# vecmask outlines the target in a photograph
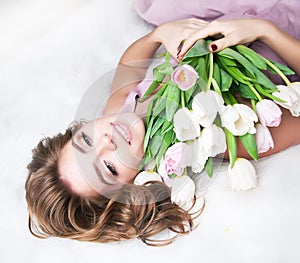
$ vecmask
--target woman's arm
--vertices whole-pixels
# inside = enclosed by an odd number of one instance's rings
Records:
[[[253,19],[218,20],[209,23],[204,27],[186,40],[178,57],[182,57],[195,42],[196,40],[208,37],[209,36],[223,35],[224,37],[214,41],[210,45],[211,51],[216,52],[230,46],[252,42],[256,40],[259,40],[266,44],[275,52],[300,76],[300,41],[280,29],[270,21],[266,20],[253,18]]]
[[[119,113],[122,108],[127,97],[131,89],[135,87],[143,78],[145,74],[147,67],[147,60],[151,59],[156,51],[160,45],[153,37],[153,31],[139,39],[129,46],[121,57],[118,65],[116,71],[112,84],[111,93],[106,105],[104,112],[105,115]]]
[[[289,34],[283,31],[270,22],[266,22],[265,31],[266,29],[267,34],[261,35],[260,40],[269,46],[273,50],[277,53],[279,57],[280,57],[294,70],[296,74],[300,77],[300,41],[296,39]]]

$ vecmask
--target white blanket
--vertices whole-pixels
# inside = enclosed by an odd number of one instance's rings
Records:
[[[129,241],[118,244],[95,244],[54,238],[43,240],[32,237],[28,230],[24,185],[26,177],[26,166],[31,157],[30,151],[44,135],[53,135],[64,130],[75,117],[78,105],[90,85],[100,76],[113,69],[122,53],[129,44],[150,30],[149,26],[136,15],[132,5],[132,0],[112,0],[105,2],[101,0],[11,0],[0,2],[0,123],[1,169],[0,184],[1,210],[0,225],[1,231],[0,262],[65,262],[225,262],[273,262],[300,262],[299,244],[300,240],[299,207],[300,201],[299,168],[300,146],[296,146],[274,156],[259,161],[255,165],[260,176],[258,188],[249,192],[239,193],[231,192],[226,172],[226,167],[221,167],[217,176],[205,195],[206,207],[200,219],[200,226],[189,235],[179,238],[174,244],[161,248],[148,247],[138,240]],[[99,103],[108,90],[108,85],[99,85]]]

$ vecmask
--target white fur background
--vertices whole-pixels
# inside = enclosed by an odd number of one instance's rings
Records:
[[[226,174],[226,167],[221,167],[217,177],[206,193],[206,208],[200,219],[200,226],[189,235],[178,239],[174,244],[161,248],[148,247],[136,240],[114,244],[95,244],[52,238],[45,241],[32,237],[27,228],[27,215],[24,186],[26,175],[26,166],[30,159],[31,150],[44,135],[53,135],[64,130],[75,117],[77,107],[89,86],[100,76],[113,69],[122,53],[129,44],[152,28],[138,17],[133,8],[133,0],[0,0],[0,144],[1,148],[0,175],[0,198],[1,202],[0,231],[0,263],[21,262],[45,263],[62,262],[211,262],[273,262],[300,262],[300,214],[299,210],[300,202],[300,147],[296,146],[272,157],[262,160],[255,164],[260,177],[258,189],[243,193],[231,192]],[[99,103],[108,89],[107,85],[99,86]]]

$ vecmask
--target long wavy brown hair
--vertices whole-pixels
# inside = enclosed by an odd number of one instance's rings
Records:
[[[72,133],[82,124],[77,123],[66,130],[64,134],[60,133],[52,138],[48,137],[41,140],[32,152],[32,160],[27,167],[28,175],[25,186],[29,215],[29,230],[35,237],[44,238],[52,236],[64,238],[69,238],[82,241],[103,242],[112,242],[137,238],[149,245],[165,245],[174,241],[177,236],[188,233],[194,228],[193,219],[201,214],[204,206],[195,213],[190,213],[171,202],[169,187],[162,183],[154,182],[140,186],[127,184],[115,193],[115,198],[109,199],[101,195],[93,197],[83,197],[71,191],[60,178],[58,171],[58,159],[60,151],[72,137]],[[160,240],[153,237],[164,231],[170,231],[174,233],[172,238]],[[122,203],[113,200],[119,200],[117,195],[122,195]],[[144,205],[134,205],[138,203]]]

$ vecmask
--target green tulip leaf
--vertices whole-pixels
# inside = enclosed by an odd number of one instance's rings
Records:
[[[205,169],[209,177],[212,177],[213,173],[213,162],[212,157],[209,157],[205,164]]]
[[[159,65],[153,69],[153,81],[143,96],[140,100],[140,102],[144,102],[156,89],[161,83],[164,80],[165,76],[170,75],[172,74],[173,70],[172,64],[168,60],[162,64]],[[167,55],[166,56],[167,58]]]
[[[245,57],[238,52],[230,48],[226,48],[217,53],[219,54],[219,55],[232,58],[232,59],[236,59],[249,73],[253,78],[253,80],[270,89],[272,89],[276,88],[275,84],[263,73],[255,66]]]
[[[162,81],[166,75],[171,75],[173,71],[173,67],[171,63],[168,61],[164,62],[166,63],[161,64],[154,68],[155,69],[155,73],[153,70],[154,78],[155,80]],[[156,76],[155,74],[157,74],[157,78]]]
[[[258,151],[256,142],[255,137],[253,134],[248,133],[244,135],[239,137],[242,143],[246,150],[253,159],[257,161],[258,159]]]
[[[151,130],[153,125],[153,123],[155,118],[153,116],[150,120],[149,125],[147,127],[145,136],[144,141],[144,151],[145,153],[150,139]]]
[[[152,156],[155,157],[159,150],[161,146],[163,140],[163,136],[162,138],[161,134],[158,134],[152,138],[149,143],[149,145],[150,151]]]
[[[198,74],[200,78],[206,82],[207,82],[207,77],[208,79],[207,72],[206,60],[205,56],[202,56],[198,58],[197,63],[197,67],[196,65],[195,69]]]
[[[174,126],[172,122],[165,121],[165,122],[162,127],[161,130],[162,135],[163,135],[174,128]]]
[[[163,157],[164,157],[165,153],[168,148],[172,143],[174,135],[174,131],[172,130],[171,130],[164,134],[160,149],[159,150],[159,151],[156,158],[158,167],[159,167],[160,162]]]
[[[168,95],[168,88],[167,90],[168,84],[166,83],[162,89],[155,95],[156,101],[154,107],[153,105],[153,110],[152,112],[153,116],[157,116],[165,109],[166,99]]]
[[[267,65],[264,60],[264,58],[253,50],[249,48],[244,45],[239,45],[235,46],[235,48],[238,52],[242,54],[252,63],[258,68],[262,70],[266,70],[267,69]]]
[[[283,74],[288,75],[293,75],[296,73],[293,70],[286,66],[282,64],[275,61],[269,59],[269,61],[279,69]],[[268,65],[268,70],[272,73],[277,74],[277,72],[272,69],[273,68]]]
[[[167,177],[171,178],[171,179],[176,177],[177,175],[173,173],[167,175],[169,176]]]
[[[138,170],[138,172],[142,171],[145,166],[146,165],[152,161],[153,159],[152,155],[151,157],[150,149],[148,148],[145,154],[143,159],[139,165]]]
[[[197,89],[197,85],[196,83],[193,87],[188,90],[184,92],[185,101],[188,102],[189,102],[189,101],[193,96],[194,91]]]
[[[220,69],[221,84],[220,85],[221,91],[228,91],[230,88],[232,84],[233,79],[232,78],[230,74],[229,74],[221,68]]]
[[[277,87],[275,91],[267,90],[263,89],[258,83],[254,83],[254,85],[258,92],[267,97],[275,101],[284,103],[285,101],[269,93],[272,92],[273,92],[277,91]],[[271,92],[268,92],[269,91]]]
[[[167,104],[163,105],[166,109],[166,117],[168,121],[170,121],[172,120],[175,113],[179,106],[180,100],[180,89],[176,86],[178,85],[171,85],[171,83],[168,87],[168,91],[166,103]]]
[[[214,63],[213,66],[213,77],[217,83],[220,88],[221,85],[221,74],[219,65],[216,63]]]
[[[221,59],[226,66],[235,67],[237,67],[237,65],[236,61],[231,58],[229,58],[224,55],[220,56],[219,53],[216,53],[216,59],[217,57],[216,61],[218,61],[218,59]]]
[[[165,121],[165,118],[159,117],[158,117],[154,123],[152,129],[151,128],[150,139],[151,139],[161,127]]]
[[[248,99],[257,99],[256,95],[252,92],[248,85],[241,83],[237,86],[237,89],[239,93],[241,96],[242,97]]]
[[[149,124],[150,119],[152,115],[153,102],[154,104],[155,99],[153,99],[149,102],[146,114],[146,128]]]
[[[230,167],[232,168],[236,160],[237,156],[237,145],[236,138],[230,131],[225,128],[225,132],[227,145],[228,154],[229,154]]]
[[[160,82],[155,80],[154,80],[149,87],[143,96],[139,101],[142,102],[144,102],[156,89],[160,84]]]
[[[182,60],[184,63],[187,60],[191,59],[189,58],[200,57],[210,53],[209,48],[208,50],[208,45],[205,39],[200,39],[193,45],[185,55]]]

